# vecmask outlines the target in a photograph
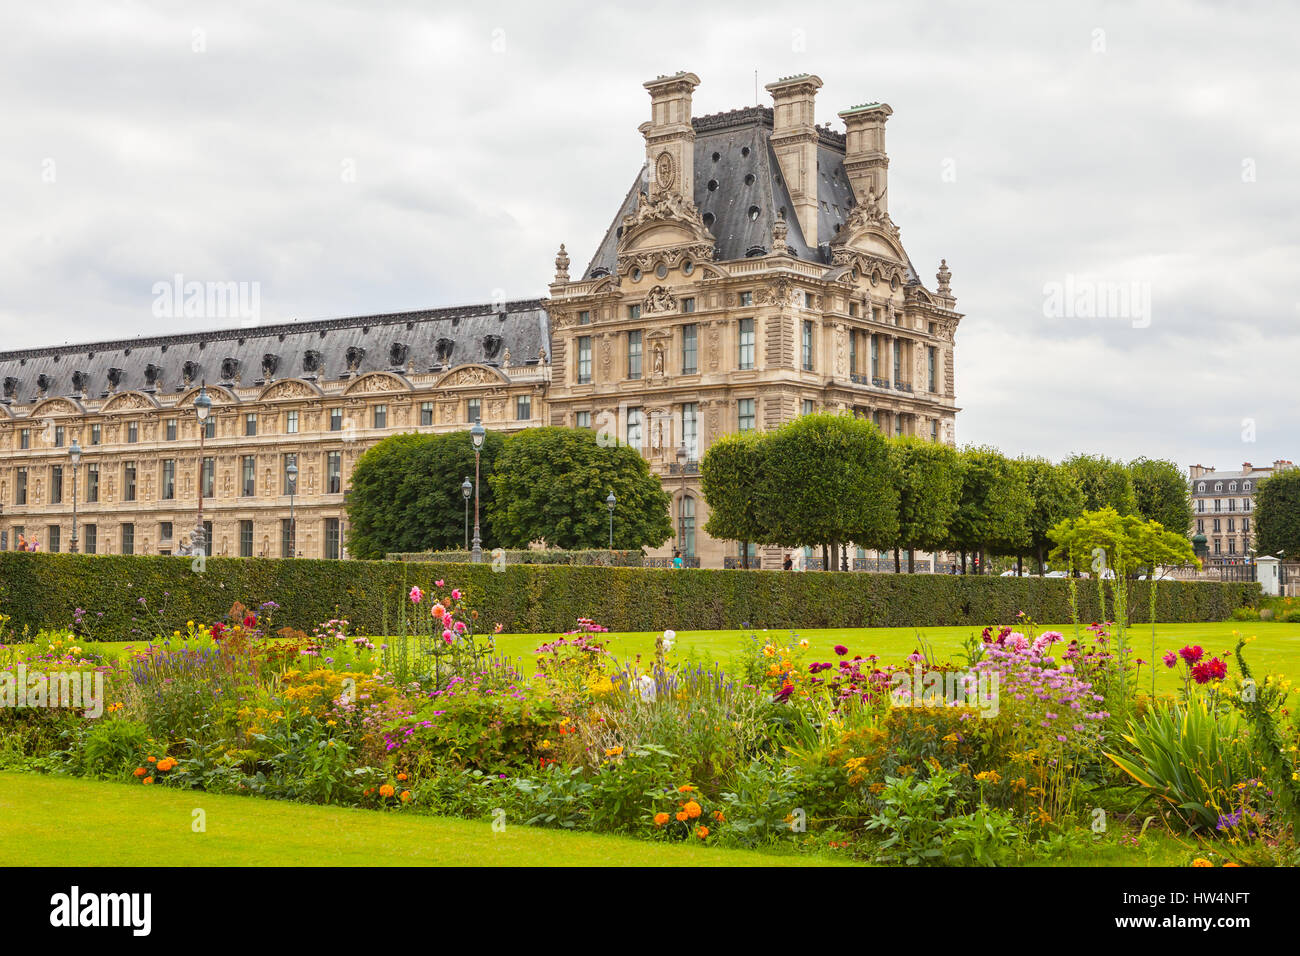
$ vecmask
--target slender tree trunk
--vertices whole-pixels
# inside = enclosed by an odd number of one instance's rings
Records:
[[[749,570],[749,541],[742,541],[742,569]]]
[[[967,573],[967,553],[965,549],[960,550],[961,568],[961,574],[964,575]]]
[[[828,547],[824,542],[821,546],[822,558],[822,570],[824,571],[829,570],[829,560]]]
[[[1017,554],[1017,577],[1024,577],[1023,558],[1023,554]]]
[[[1039,565],[1038,570],[1038,574],[1041,578],[1045,576],[1045,566],[1044,547],[1040,544],[1037,549],[1037,556]]]
[[[893,550],[894,562],[894,569],[896,574],[901,573],[901,553],[899,548],[896,546]]]
[[[915,573],[915,551],[913,548],[909,548],[907,552],[908,562],[908,573],[911,574]]]

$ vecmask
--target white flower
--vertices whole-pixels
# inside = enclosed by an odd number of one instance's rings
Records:
[[[664,631],[662,640],[664,651],[672,650],[671,649],[676,637],[675,631],[669,629]]]
[[[654,702],[656,699],[657,689],[655,680],[648,675],[644,675],[637,679],[638,689],[642,702]]]

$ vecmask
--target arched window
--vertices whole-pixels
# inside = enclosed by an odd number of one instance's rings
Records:
[[[1218,492],[1222,491],[1222,482],[1216,482],[1215,487],[1215,491]]]
[[[694,556],[696,552],[696,538],[695,523],[696,519],[695,498],[690,495],[684,495],[679,500],[679,546],[684,556]]]
[[[1243,491],[1249,492],[1252,487],[1252,483],[1249,481],[1245,481],[1243,484]]]
[[[1237,489],[1237,483],[1234,481],[1229,484],[1229,490],[1235,492]]]
[[[1198,493],[1204,493],[1206,489],[1206,486],[1204,482],[1199,482],[1197,489]]]

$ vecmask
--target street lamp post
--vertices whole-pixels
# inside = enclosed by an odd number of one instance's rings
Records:
[[[609,514],[609,549],[613,551],[613,518],[616,501],[615,496],[611,489],[606,499],[606,504]]]
[[[78,474],[82,451],[77,439],[74,437],[69,452],[69,457],[72,465],[73,493],[72,528],[70,543],[70,553],[74,554],[78,553],[78,531],[77,516],[78,500]]]
[[[203,473],[206,424],[213,404],[206,391],[205,381],[201,386],[200,392],[194,401],[195,413],[199,424],[200,444],[200,452],[198,464],[198,508],[196,528],[192,536],[191,553],[207,555],[207,545],[203,519]]]
[[[286,471],[291,501],[290,536],[290,558],[296,557],[296,521],[295,506],[296,480],[298,473],[298,468],[295,460],[291,459],[286,467]]]
[[[481,420],[477,419],[471,429],[471,439],[475,454],[474,509],[474,531],[471,552],[471,563],[481,563],[482,555],[480,529],[480,495],[479,491],[480,477],[480,455],[486,432],[482,425]]]
[[[464,522],[465,550],[469,551],[470,547],[469,538],[469,500],[473,490],[473,486],[467,476],[461,485],[461,489],[464,500]]]
[[[684,559],[686,552],[684,503],[686,495],[686,464],[688,460],[689,452],[683,440],[677,448],[676,454],[681,480],[681,494],[679,502],[679,550]]]

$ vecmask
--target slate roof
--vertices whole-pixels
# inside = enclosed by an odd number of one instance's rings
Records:
[[[0,352],[0,402],[13,406],[37,401],[39,376],[46,376],[45,396],[100,398],[110,392],[110,373],[118,377],[112,392],[139,389],[161,397],[184,390],[184,365],[193,363],[191,379],[219,385],[233,380],[232,369],[238,372],[241,388],[266,382],[263,366],[265,356],[275,356],[274,380],[298,376],[324,382],[347,377],[349,351],[356,362],[355,374],[395,368],[421,374],[469,363],[499,365],[508,347],[512,365],[536,365],[541,347],[550,354],[550,322],[542,300],[524,300],[495,305],[488,304],[211,331],[83,344]],[[80,390],[73,380],[76,371],[86,375]]]
[[[817,153],[819,210],[819,237],[804,237],[770,142],[773,126],[772,108],[759,106],[693,118],[695,135],[693,199],[717,241],[714,258],[725,262],[770,252],[772,226],[778,212],[784,208],[788,227],[787,243],[792,254],[802,260],[829,264],[831,260],[829,244],[855,203],[851,185],[843,170],[845,135],[820,126]],[[635,211],[641,191],[649,191],[648,168],[643,166],[582,277],[586,279],[615,271],[617,245],[623,217]],[[909,261],[909,280],[916,277]]]

